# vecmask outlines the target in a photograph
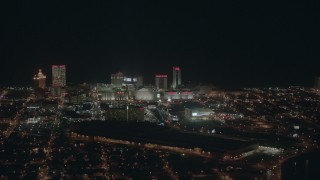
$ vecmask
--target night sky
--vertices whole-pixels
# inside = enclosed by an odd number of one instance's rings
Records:
[[[168,1],[113,1],[115,2],[104,1],[73,1],[37,1],[1,2],[0,51],[1,68],[0,75],[0,85],[32,85],[32,78],[39,67],[50,77],[51,72],[50,68],[51,64],[67,64],[67,82],[110,82],[110,74],[118,71],[122,71],[128,74],[142,74],[147,82],[152,83],[154,74],[159,73],[170,73],[173,65],[182,67],[182,83],[192,82],[211,83],[216,86],[225,87],[285,86],[292,85],[313,86],[314,77],[320,74],[320,2],[298,2],[282,3],[258,2],[228,1],[219,2],[211,1],[182,1],[178,2]]]

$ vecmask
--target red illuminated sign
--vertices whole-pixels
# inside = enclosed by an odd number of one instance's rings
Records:
[[[180,69],[180,67],[173,67],[173,69],[179,71]]]
[[[156,75],[157,78],[167,78],[167,75]]]
[[[65,65],[52,65],[52,68],[59,68],[57,67],[61,68],[65,68]]]

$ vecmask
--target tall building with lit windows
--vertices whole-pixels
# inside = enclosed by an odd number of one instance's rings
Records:
[[[65,87],[66,85],[66,66],[64,65],[52,65],[52,86],[55,87]]]
[[[167,75],[157,74],[159,75],[155,75],[155,85],[158,90],[160,89],[165,90],[167,90]]]
[[[111,84],[116,87],[122,87],[122,86],[124,82],[124,74],[121,72],[119,72],[115,74],[111,74]]]
[[[36,88],[45,89],[46,87],[46,76],[43,74],[41,69],[39,69],[38,73],[35,75],[33,79],[34,79],[35,85]]]
[[[173,89],[177,88],[177,86],[181,85],[181,71],[180,67],[173,67],[173,76],[172,87]]]

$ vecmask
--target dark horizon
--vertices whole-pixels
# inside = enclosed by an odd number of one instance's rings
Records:
[[[158,73],[167,73],[171,82],[171,66],[180,66],[182,70],[182,83],[210,83],[218,87],[238,87],[299,86],[312,87],[316,76],[320,75],[319,69],[320,65],[320,17],[319,2],[295,2],[274,4],[261,2],[248,3],[231,1],[225,2],[200,2],[194,3],[186,1],[182,3],[138,2],[102,2],[75,3],[67,2],[62,5],[57,3],[41,2],[20,2],[16,4],[9,2],[2,6],[2,22],[0,49],[1,68],[0,75],[0,86],[31,86],[33,76],[40,67],[48,77],[47,84],[51,85],[51,64],[67,64],[67,82],[99,82],[106,83],[110,82],[110,74],[120,71],[130,74],[142,74],[147,84],[154,84],[154,75]]]

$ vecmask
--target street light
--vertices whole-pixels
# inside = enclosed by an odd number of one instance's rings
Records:
[[[127,123],[128,121],[128,114],[129,106],[127,104]]]

